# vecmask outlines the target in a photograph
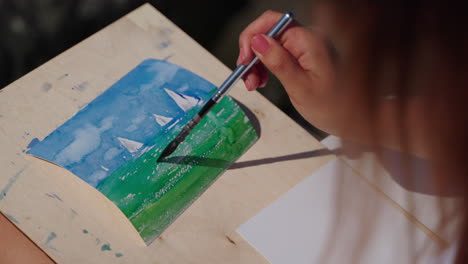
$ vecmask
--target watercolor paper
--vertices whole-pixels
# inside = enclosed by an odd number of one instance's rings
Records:
[[[184,126],[201,108],[216,90],[215,86],[197,75],[176,65],[160,60],[149,59],[144,61],[74,116],[33,147],[28,153],[64,167],[97,189],[115,203],[129,219],[146,243],[150,243],[171,223],[225,170],[251,146],[258,138],[256,131],[243,111],[230,97],[226,97],[215,106],[172,155],[158,163],[159,155],[167,145],[181,130]]]

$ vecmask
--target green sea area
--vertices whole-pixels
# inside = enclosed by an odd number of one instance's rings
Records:
[[[129,219],[144,240],[148,244],[156,238],[181,214],[235,161],[258,139],[257,133],[244,113],[234,100],[229,97],[225,97],[212,109],[173,154],[158,163],[158,158],[166,146],[173,140],[183,127],[196,113],[197,109],[190,111],[174,127],[169,128],[154,139],[148,151],[123,165],[96,187],[100,191],[116,204]]]

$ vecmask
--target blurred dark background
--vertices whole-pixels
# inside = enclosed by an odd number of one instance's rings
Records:
[[[27,73],[111,23],[146,2],[150,3],[228,66],[234,68],[238,53],[238,37],[242,29],[267,9],[282,11],[291,10],[304,25],[308,23],[310,11],[309,4],[310,0],[240,0],[230,1],[208,0],[155,0],[151,1],[135,0],[0,0],[0,87],[2,88]],[[260,92],[317,138],[322,138],[324,134],[301,118],[291,105],[287,96],[280,84],[274,77],[270,76],[270,81],[266,88],[260,90]]]

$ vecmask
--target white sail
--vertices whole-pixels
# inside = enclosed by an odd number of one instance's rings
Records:
[[[164,126],[166,125],[174,119],[172,118],[159,115],[153,114],[154,117],[156,121],[160,126]]]
[[[148,146],[144,148],[140,151],[136,157],[137,158],[139,157],[150,150],[154,147],[154,145],[152,146]]]
[[[177,121],[172,124],[168,127],[169,130],[173,128],[179,121],[178,119]]]
[[[133,153],[139,150],[143,145],[143,143],[138,142],[131,140],[119,137],[117,137],[117,138],[124,147],[131,153]]]
[[[175,101],[178,106],[186,112],[196,105],[200,102],[200,99],[193,97],[181,94],[171,90],[164,88],[164,89],[169,96]]]

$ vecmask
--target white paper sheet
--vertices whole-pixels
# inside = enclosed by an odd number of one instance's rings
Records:
[[[354,174],[352,169],[339,160],[335,159],[307,178],[236,230],[273,264],[282,263],[306,264],[315,263],[427,263],[432,256],[436,244],[423,232],[412,223],[396,208],[373,189],[363,180]],[[364,250],[359,250],[359,242],[367,235],[368,240]]]

